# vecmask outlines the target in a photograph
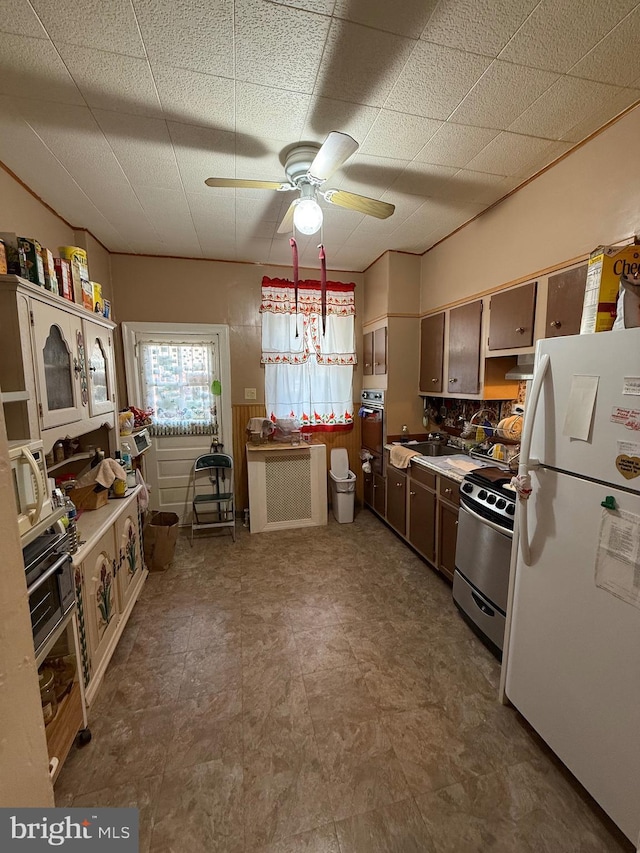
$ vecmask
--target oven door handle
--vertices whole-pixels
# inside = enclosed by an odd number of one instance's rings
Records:
[[[494,530],[504,535],[508,538],[512,539],[512,532],[505,528],[473,511],[466,503],[462,503],[462,509],[475,519],[485,524]]]
[[[71,557],[69,554],[65,553],[57,559],[32,585],[26,589],[29,597],[53,575],[61,570],[67,561],[71,562]]]

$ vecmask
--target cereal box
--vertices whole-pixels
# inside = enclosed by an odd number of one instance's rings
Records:
[[[4,243],[0,238],[0,274],[7,274],[7,263],[6,252]]]
[[[73,286],[71,275],[71,264],[67,259],[55,258],[54,263],[55,271],[58,284],[58,293],[65,298],[72,302],[74,301]]]
[[[616,309],[621,277],[640,268],[640,246],[630,245],[624,247],[614,246],[602,246],[593,251],[589,259],[581,323],[580,334],[586,334],[611,330],[616,317]]]
[[[20,244],[17,234],[10,232],[0,232],[0,238],[3,242],[5,247],[7,266],[7,272],[28,279],[26,263],[24,257],[24,253]]]
[[[45,288],[53,293],[58,294],[59,292],[56,274],[53,254],[49,249],[42,247],[41,252],[44,270],[45,280]]]
[[[82,297],[82,306],[89,311],[93,312],[94,308],[93,286],[92,282],[83,280],[81,285]]]
[[[42,248],[38,242],[29,238],[19,237],[19,244],[23,250],[27,271],[27,277],[31,282],[40,286],[45,286],[45,278],[44,267],[41,254]]]
[[[93,290],[93,307],[94,313],[101,314],[103,313],[103,308],[102,289],[101,284],[95,282],[91,282]]]
[[[80,266],[76,260],[72,260],[70,263],[72,287],[73,291],[73,301],[78,304],[83,304],[83,280],[81,276]]]

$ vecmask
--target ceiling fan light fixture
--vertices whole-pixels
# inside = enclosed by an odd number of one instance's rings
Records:
[[[293,216],[294,225],[297,230],[306,235],[311,235],[320,230],[323,222],[323,213],[321,207],[315,199],[311,198],[302,198],[296,205]]]

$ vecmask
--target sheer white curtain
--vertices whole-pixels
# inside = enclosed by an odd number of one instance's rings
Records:
[[[183,342],[164,342],[156,340],[138,342],[141,371],[141,389],[145,408],[153,409],[153,431],[159,434],[205,434],[218,431],[214,383],[217,378],[217,361],[215,345],[213,341]]]
[[[350,429],[353,424],[353,399],[352,388],[353,366],[357,363],[355,348],[355,313],[354,284],[326,282],[326,316],[323,330],[321,284],[316,281],[303,281],[298,284],[297,313],[294,283],[289,281],[264,277],[262,285],[262,362],[265,366],[265,397],[267,414],[271,419],[296,417],[304,428],[331,430]]]

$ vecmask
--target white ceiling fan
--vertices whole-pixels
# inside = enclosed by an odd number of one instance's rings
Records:
[[[315,143],[300,143],[285,149],[284,167],[287,181],[283,182],[224,178],[209,178],[204,182],[211,187],[223,187],[269,189],[280,192],[299,190],[299,197],[292,202],[278,229],[278,233],[290,233],[293,225],[303,234],[313,234],[320,229],[323,219],[322,209],[318,202],[318,195],[331,204],[385,220],[396,210],[392,204],[338,189],[321,189],[322,185],[334,174],[359,147],[353,138],[343,132],[331,131],[322,145]]]

